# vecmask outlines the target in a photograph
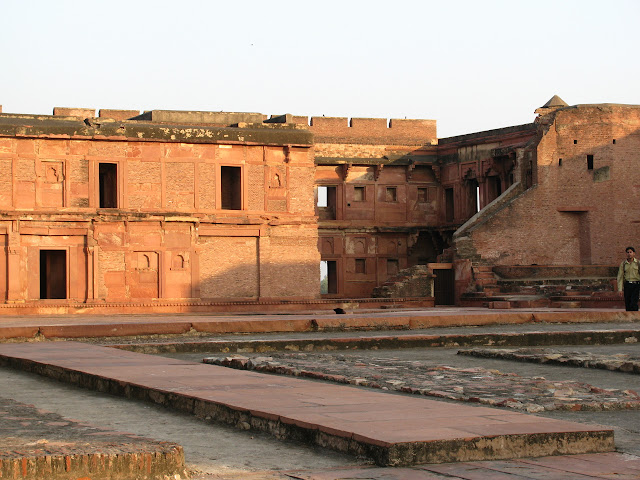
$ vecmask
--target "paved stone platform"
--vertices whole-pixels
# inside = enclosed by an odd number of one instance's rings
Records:
[[[240,428],[266,431],[278,437],[307,442],[374,459],[378,465],[395,466],[434,463],[604,452],[614,450],[612,429],[527,415],[517,412],[462,405],[372,391],[348,386],[324,384],[308,380],[268,375],[147,355],[75,342],[0,344],[0,364],[37,373],[100,391],[153,402],[210,420],[234,425]]]
[[[108,431],[61,417],[54,413],[39,410],[31,406],[0,397],[0,478],[39,480],[64,480],[80,478],[105,478],[117,480],[162,480],[185,477],[185,465],[182,447],[173,443],[159,442],[122,432]]]
[[[269,475],[254,478],[256,480],[358,480],[488,480],[524,480],[528,479],[561,480],[602,480],[606,479],[633,480],[640,478],[640,458],[621,454],[610,453],[608,454],[562,456],[524,459],[507,461],[473,462],[433,465],[423,465],[410,468],[376,468],[358,467],[310,472],[288,472],[283,476]]]

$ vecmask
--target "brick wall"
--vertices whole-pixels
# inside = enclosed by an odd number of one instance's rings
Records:
[[[640,107],[609,105],[581,105],[558,110],[538,119],[542,137],[537,146],[537,186],[528,190],[497,212],[493,213],[467,232],[477,253],[485,261],[497,265],[561,264],[615,264],[622,258],[626,245],[636,245],[640,236],[640,168]],[[591,170],[587,156],[593,157]]]

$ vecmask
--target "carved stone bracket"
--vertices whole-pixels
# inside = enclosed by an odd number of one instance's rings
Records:
[[[415,169],[415,164],[411,163],[412,164],[407,165],[406,171],[406,175],[407,181],[410,181],[412,177],[414,169]]]
[[[434,174],[435,178],[438,183],[441,183],[441,167],[438,165],[432,165],[431,167]]]
[[[375,167],[374,177],[375,181],[379,181],[378,180],[382,171],[385,165],[379,164]]]
[[[348,174],[353,164],[351,163],[346,163],[348,164],[344,164],[342,169],[343,179],[344,180],[346,181]]]

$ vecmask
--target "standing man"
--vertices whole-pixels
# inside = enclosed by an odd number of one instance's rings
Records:
[[[625,307],[626,311],[638,311],[638,303],[640,291],[640,273],[639,269],[640,263],[635,257],[635,249],[631,246],[626,248],[626,259],[620,265],[617,278],[618,290],[620,292],[624,291]]]

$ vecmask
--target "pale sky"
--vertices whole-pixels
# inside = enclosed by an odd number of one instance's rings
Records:
[[[439,138],[531,122],[537,109],[556,93],[571,105],[585,103],[615,103],[640,104],[640,0],[573,0],[361,1],[245,0],[241,1],[147,0],[76,1],[66,0],[0,0],[1,23],[0,30],[0,102],[4,113],[52,113],[53,106],[150,110],[155,109],[228,111],[321,116],[437,119]]]

